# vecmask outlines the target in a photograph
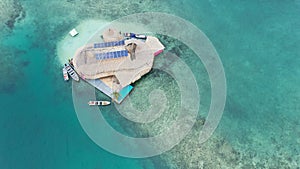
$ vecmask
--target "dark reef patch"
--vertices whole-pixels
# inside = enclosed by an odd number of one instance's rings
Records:
[[[11,31],[14,27],[16,22],[18,22],[25,18],[26,14],[24,9],[20,3],[19,2],[19,1],[14,0],[12,3],[12,9],[11,13],[8,14],[9,18],[7,18],[6,22],[5,20],[5,24]]]

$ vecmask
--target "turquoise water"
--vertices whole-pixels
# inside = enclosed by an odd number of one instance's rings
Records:
[[[53,1],[45,3],[38,1],[17,1],[3,0],[0,7],[4,9],[1,15],[1,34],[0,61],[1,65],[0,90],[1,107],[0,120],[0,164],[2,169],[61,168],[83,169],[148,168],[234,168],[298,168],[300,163],[300,119],[299,115],[300,85],[300,42],[300,17],[300,4],[299,0],[289,1],[254,1],[242,2],[233,0],[229,1],[166,1],[162,3],[155,1],[128,2],[122,1],[113,5],[107,1]],[[56,45],[66,34],[82,20],[89,19],[101,19],[110,21],[124,15],[144,11],[158,11],[172,13],[188,20],[194,24],[206,34],[214,45],[220,56],[225,70],[227,82],[227,99],[224,114],[217,130],[212,138],[201,147],[194,143],[195,137],[190,135],[171,151],[156,157],[144,159],[133,159],[116,156],[102,149],[92,142],[80,126],[73,107],[71,83],[62,82],[61,71],[61,64],[58,60]],[[150,91],[154,80],[165,76],[157,72],[151,72],[143,81],[136,84],[133,97],[146,95],[146,91]],[[176,52],[190,65],[193,72],[204,73],[203,65],[193,62],[194,55],[186,48],[171,48]],[[207,80],[207,74],[197,77],[198,82],[203,86],[200,90],[204,96],[202,110],[198,113],[204,115],[208,108],[209,97],[209,83],[200,80]],[[115,123],[115,127],[123,128],[128,134],[145,135],[126,128],[135,125],[129,124]],[[9,20],[13,20],[19,10],[24,10],[24,18],[20,17],[10,29],[5,23]],[[169,80],[161,83],[162,90],[171,86],[175,88]],[[120,115],[107,115],[108,121],[120,120]],[[173,41],[163,40],[163,42],[172,45]],[[112,112],[116,111],[109,108],[103,111]],[[153,123],[150,129],[156,129]]]

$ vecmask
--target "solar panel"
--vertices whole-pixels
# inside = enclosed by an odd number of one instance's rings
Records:
[[[110,42],[100,43],[96,43],[94,44],[94,48],[103,48],[107,47],[118,46],[125,45],[125,41],[123,40],[121,41]]]
[[[121,50],[123,51],[118,51],[103,53],[99,53],[95,54],[96,59],[99,60],[109,59],[114,58],[118,58],[128,56],[128,51],[126,50]]]

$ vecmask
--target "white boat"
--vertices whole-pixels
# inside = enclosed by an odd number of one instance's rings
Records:
[[[97,105],[104,106],[108,105],[111,103],[108,101],[90,101],[87,103],[91,106],[99,106]]]
[[[142,34],[137,34],[134,36],[138,39],[146,39],[148,37],[146,35]]]
[[[65,68],[70,76],[72,76],[70,77],[76,81],[79,81],[79,77],[72,67],[68,64],[65,64]]]
[[[146,35],[142,34],[128,33],[124,33],[124,36],[128,38],[144,39],[144,40],[148,37]]]
[[[72,36],[73,37],[74,37],[79,34],[75,28],[73,29],[68,33]]]
[[[69,80],[69,78],[66,68],[65,67],[62,69],[64,80],[67,81]]]

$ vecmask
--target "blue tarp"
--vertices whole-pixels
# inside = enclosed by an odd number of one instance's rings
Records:
[[[124,100],[126,96],[132,91],[133,87],[134,86],[129,85],[127,86],[123,88],[121,88],[123,89],[119,91],[118,103],[119,102],[120,104],[123,100],[123,98]]]
[[[99,90],[105,94],[113,99],[114,99],[113,96],[114,98],[113,94],[113,90],[104,83],[103,84],[102,80],[98,79],[94,80],[90,79],[86,79],[86,81]],[[129,94],[133,89],[133,86],[129,85],[123,88],[119,91],[119,95],[117,102],[120,104]]]

